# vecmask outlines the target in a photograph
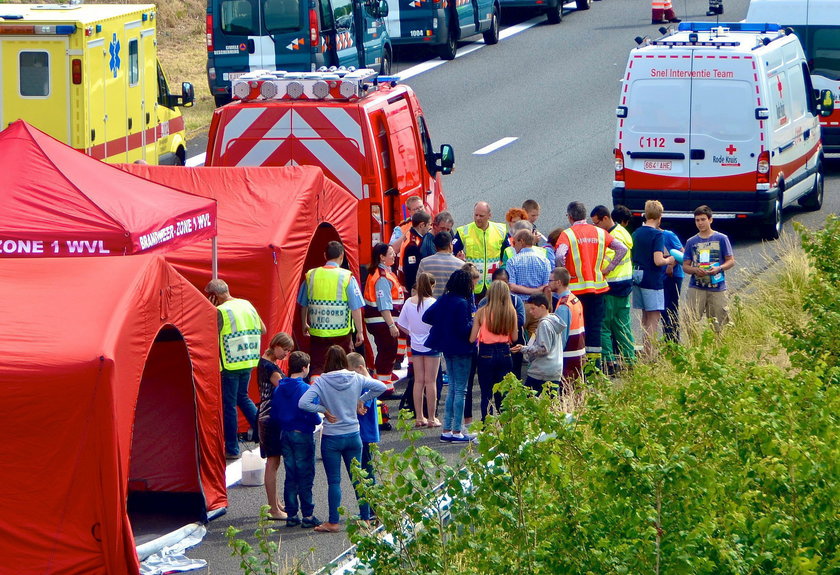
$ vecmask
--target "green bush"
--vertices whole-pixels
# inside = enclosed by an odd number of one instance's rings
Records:
[[[769,341],[741,348],[731,342],[755,337],[755,332],[739,333],[737,325],[721,339],[708,332],[691,349],[672,344],[663,349],[657,364],[641,364],[618,387],[605,379],[591,378],[585,406],[569,418],[562,408],[554,388],[538,397],[509,375],[497,388],[505,394],[502,413],[487,420],[475,451],[468,451],[460,468],[449,467],[435,450],[413,446],[405,452],[379,455],[379,483],[361,486],[390,537],[359,529],[350,533],[361,558],[375,573],[442,574],[528,573],[533,574],[689,573],[694,574],[799,574],[840,573],[840,487],[840,449],[837,438],[840,387],[829,382],[837,374],[836,309],[838,266],[836,217],[820,232],[803,236],[804,249],[814,264],[802,327],[781,336],[794,367],[745,350],[762,349],[778,354]],[[786,305],[785,294],[778,289],[743,295],[743,313],[772,319],[774,307]]]

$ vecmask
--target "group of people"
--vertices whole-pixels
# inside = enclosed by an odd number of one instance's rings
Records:
[[[310,355],[294,350],[294,342],[287,334],[277,334],[260,358],[258,345],[265,328],[251,304],[231,297],[223,280],[212,280],[205,290],[219,310],[226,454],[237,458],[236,406],[260,433],[261,448],[268,459],[266,485],[271,517],[329,532],[338,530],[341,460],[347,468],[354,457],[373,475],[366,446],[378,440],[374,398],[393,389],[395,370],[408,354],[415,427],[440,428],[441,443],[469,443],[476,438],[467,431],[472,417],[472,383],[478,375],[481,420],[502,403],[493,386],[511,372],[539,394],[548,381],[558,384],[563,393],[571,393],[583,380],[583,367],[588,361],[610,375],[634,365],[637,353],[631,322],[631,306],[642,311],[643,353],[650,354],[661,322],[666,339],[679,340],[680,294],[684,273],[691,276],[687,301],[697,318],[707,317],[718,331],[729,321],[725,274],[736,264],[728,237],[712,229],[713,212],[705,205],[693,212],[698,233],[683,245],[675,233],[661,228],[663,205],[654,199],[645,203],[644,222],[631,234],[628,228],[633,215],[626,207],[595,206],[588,215],[583,202],[571,202],[565,210],[569,225],[543,236],[537,227],[541,207],[533,199],[507,211],[504,223],[493,221],[489,203],[475,203],[472,222],[457,227],[449,211],[429,216],[419,196],[406,200],[407,219],[396,227],[388,243],[375,244],[363,291],[345,264],[343,244],[335,241],[326,244],[324,265],[307,271],[298,295],[303,333],[310,337]],[[313,430],[322,422],[314,413],[324,414],[322,455],[329,486],[329,521],[322,524],[312,514],[311,488],[314,475]],[[249,371],[259,363],[261,405],[259,410],[247,396]],[[367,331],[375,348],[374,377],[367,372],[362,354]],[[285,462],[284,511],[276,496],[276,478],[281,456]],[[444,379],[449,383],[442,419],[438,418],[438,403]],[[288,356],[290,377],[284,377],[276,363]],[[370,508],[359,506],[362,520],[370,518]]]

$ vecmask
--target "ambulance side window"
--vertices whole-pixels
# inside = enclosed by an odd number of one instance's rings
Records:
[[[798,66],[793,66],[787,70],[787,76],[790,83],[789,87],[791,104],[790,109],[791,118],[796,119],[804,116],[807,110],[807,97],[805,91],[805,81],[803,76],[802,69]]]
[[[19,88],[21,97],[48,97],[50,94],[50,84],[49,53],[41,51],[22,51],[19,55],[19,75],[20,81]]]
[[[139,82],[139,64],[138,39],[131,39],[129,42],[129,48],[128,52],[129,56],[128,68],[129,86],[136,86]]]
[[[255,21],[253,6],[249,0],[228,0],[221,3],[221,19],[220,26],[222,31],[227,34],[236,35],[258,35],[258,30]]]

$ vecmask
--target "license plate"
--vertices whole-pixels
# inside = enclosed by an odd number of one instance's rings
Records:
[[[672,170],[672,161],[644,161],[644,169],[654,171],[668,171]]]
[[[244,72],[240,73],[228,73],[226,74],[227,78],[227,80],[232,81],[239,78],[245,74]]]

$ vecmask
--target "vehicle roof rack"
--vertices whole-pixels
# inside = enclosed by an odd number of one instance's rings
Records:
[[[295,72],[259,70],[248,73],[232,81],[232,98],[245,101],[288,100],[353,100],[363,97],[376,83],[378,72],[365,68],[360,69],[340,67],[322,68],[316,72]]]

